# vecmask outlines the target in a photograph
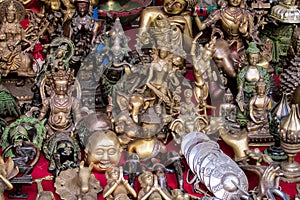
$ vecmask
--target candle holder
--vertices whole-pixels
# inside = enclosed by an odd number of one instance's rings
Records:
[[[291,110],[290,114],[282,121],[282,124],[280,129],[279,134],[281,141],[281,147],[287,155],[288,159],[280,165],[283,171],[283,175],[282,180],[289,183],[300,181],[300,164],[294,160],[294,159],[296,155],[300,150],[300,125],[299,112],[299,108],[297,104],[293,104]]]

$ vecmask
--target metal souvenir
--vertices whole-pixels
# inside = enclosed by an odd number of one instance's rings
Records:
[[[62,199],[97,199],[97,194],[102,191],[102,187],[101,187],[99,182],[91,172],[93,168],[92,163],[88,167],[84,167],[84,162],[82,161],[79,168],[73,169],[69,169],[60,173],[60,174],[55,180],[54,187],[56,188],[56,192],[60,197]]]
[[[106,171],[109,168],[114,166],[118,166],[120,161],[122,149],[116,133],[110,130],[98,130],[100,131],[95,131],[88,139],[85,148],[84,153],[85,151],[85,161],[88,165],[89,164],[93,162],[93,168],[95,171],[102,172]]]
[[[279,4],[272,7],[270,16],[275,19],[283,23],[300,23],[300,11],[295,3],[297,1],[293,1],[285,0],[281,2],[279,2]]]
[[[190,154],[194,148],[200,147],[202,145],[197,145],[187,142],[184,147],[184,149],[192,149],[188,151],[182,150],[190,168],[192,171],[196,169],[195,173],[197,177],[201,182],[205,184],[208,190],[210,191],[218,198],[226,200],[226,199],[239,198],[243,195],[244,191],[248,191],[248,181],[246,176],[236,163],[233,161],[219,149],[217,148],[214,148],[206,154],[196,154],[197,158],[193,155]],[[208,144],[209,140],[205,141],[199,142],[201,144]],[[187,137],[190,135],[195,135],[195,133],[191,133],[186,136]],[[198,135],[205,135],[199,132]],[[206,149],[205,145],[202,146]],[[189,159],[193,160],[192,163]],[[216,143],[214,145],[217,147]]]
[[[0,176],[0,186],[1,190],[0,195],[0,199],[5,199],[4,192],[5,190],[9,190],[13,189],[13,186],[10,180],[11,179],[18,175],[19,170],[18,169],[18,168],[14,166],[14,163],[12,159],[10,158],[8,158],[5,162],[1,156],[0,158],[0,167],[1,171]]]
[[[79,145],[76,140],[64,133],[59,133],[59,132],[51,136],[44,142],[43,149],[44,154],[46,158],[47,159],[48,159],[50,163],[48,167],[48,170],[56,176],[58,176],[60,172],[71,168],[75,168],[78,167],[81,158],[81,154]]]
[[[135,191],[130,185],[127,180],[124,179],[123,174],[123,168],[121,167],[111,167],[106,171],[105,175],[107,180],[107,184],[104,188],[103,193],[103,197],[108,200],[119,199],[129,200],[130,199],[127,195],[132,195],[136,199],[137,195]]]
[[[45,200],[43,199],[55,200],[54,194],[50,191],[45,191],[43,190],[42,181],[45,180],[53,180],[53,176],[47,176],[45,177],[32,180],[37,184],[37,195],[35,199],[36,200]]]
[[[289,115],[282,121],[280,129],[279,134],[281,141],[281,146],[282,148],[286,153],[288,157],[288,160],[282,163],[281,164],[281,168],[283,171],[283,175],[282,180],[288,182],[294,182],[299,181],[300,177],[299,175],[300,167],[299,163],[294,160],[295,156],[299,152],[300,148],[299,143],[300,139],[300,128],[299,109],[298,104],[292,104],[291,111]]]

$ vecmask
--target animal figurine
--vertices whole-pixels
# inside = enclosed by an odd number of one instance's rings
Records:
[[[102,187],[101,187],[99,182],[91,172],[93,168],[93,163],[90,164],[89,167],[84,167],[84,162],[82,161],[79,168],[73,169],[69,169],[60,173],[60,174],[55,180],[54,187],[56,188],[56,192],[60,197],[61,199],[70,200],[96,199],[97,199],[97,194],[102,191]]]

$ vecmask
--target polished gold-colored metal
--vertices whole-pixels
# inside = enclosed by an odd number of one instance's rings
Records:
[[[123,174],[123,168],[121,167],[111,167],[106,171],[105,176],[107,180],[107,184],[104,188],[103,193],[103,197],[107,200],[122,199],[126,200],[130,200],[131,199],[127,196],[130,194],[135,198],[137,197],[137,193],[135,192],[134,188],[131,187],[127,180],[124,179]]]
[[[243,52],[244,46],[242,40],[250,36],[253,36],[255,29],[253,18],[253,16],[250,11],[241,6],[241,0],[235,1],[228,1],[228,3],[223,6],[210,14],[208,18],[202,22],[200,20],[195,11],[194,16],[199,30],[203,30],[220,21],[222,30],[226,33],[227,37],[223,38],[229,42],[230,46],[236,42],[237,46],[237,53]]]
[[[283,181],[290,182],[296,182],[300,180],[300,164],[294,160],[294,159],[296,155],[300,150],[300,125],[299,112],[299,108],[297,104],[293,104],[291,108],[291,112],[290,113],[282,122],[281,127],[279,133],[281,141],[281,146],[283,150],[284,150],[288,157],[288,161],[281,163],[281,167],[283,171]]]
[[[118,138],[114,132],[110,130],[100,130],[102,131],[97,131],[90,136],[87,143],[84,152],[85,150],[85,161],[88,165],[89,164],[93,162],[93,169],[98,172],[103,172],[107,170],[109,168],[114,166],[118,166],[118,165],[120,161],[122,149],[119,142]]]
[[[97,194],[102,191],[102,187],[101,187],[99,182],[91,172],[93,168],[93,163],[91,163],[88,167],[84,167],[84,162],[82,161],[79,168],[71,169],[65,170],[67,171],[62,171],[59,175],[55,180],[54,187],[56,188],[56,192],[61,198],[62,199],[97,199]]]
[[[9,180],[13,178],[18,175],[19,171],[17,167],[14,166],[14,160],[13,162],[12,158],[8,158],[7,161],[3,161],[5,160],[1,157],[0,158],[0,183],[1,181],[0,187],[1,185],[0,199],[5,199],[4,195],[4,191],[13,189],[13,185],[12,184]]]
[[[74,75],[74,70],[70,68],[66,70],[62,63],[59,63],[59,66],[54,67],[51,71],[51,73],[47,75],[41,83],[40,92],[42,98],[42,102],[43,106],[40,112],[39,119],[41,120],[45,118],[49,111],[50,114],[47,121],[47,125],[48,135],[51,135],[58,131],[63,132],[70,134],[75,122],[77,122],[81,117],[79,106],[80,92],[80,87],[78,83],[77,98],[72,96],[72,92],[74,91],[74,84],[75,80]],[[45,86],[49,89],[49,94],[46,96]],[[72,114],[75,116],[74,121],[72,119]]]
[[[166,189],[162,188],[161,187],[158,182],[157,177],[157,176],[148,171],[143,172],[138,178],[139,182],[141,185],[141,189],[138,194],[138,200],[145,200],[149,199],[150,200],[161,199],[168,200],[172,200],[172,197]]]
[[[232,133],[223,128],[219,130],[220,134],[220,136],[226,144],[233,148],[234,154],[234,160],[237,162],[245,160],[248,157],[246,153],[249,149],[248,139],[248,135],[247,132],[239,132],[241,133],[234,132]]]
[[[0,61],[0,69],[2,70],[1,75],[6,76],[11,72],[17,72],[18,76],[27,77],[34,77],[36,74],[33,69],[32,57],[28,54],[21,48],[24,47],[23,43],[30,45],[32,42],[25,38],[26,34],[20,23],[25,17],[25,9],[21,2],[14,0],[8,0],[0,3],[0,15],[1,19],[0,40],[0,54],[2,55]]]
[[[249,137],[251,137],[251,132],[256,132],[253,134],[265,135],[269,135],[269,121],[268,117],[270,112],[272,108],[272,102],[270,98],[266,95],[266,83],[265,83],[261,80],[256,83],[256,95],[255,95],[250,99],[249,104],[249,110],[250,122],[248,122],[247,126],[247,130],[249,133]]]
[[[40,178],[32,180],[37,184],[37,187],[38,193],[35,199],[36,200],[45,200],[43,199],[55,200],[54,194],[50,191],[45,191],[43,190],[42,181],[45,180],[53,180],[53,176],[47,176]]]
[[[159,16],[166,18],[169,22],[174,27],[172,35],[173,35],[172,40],[178,47],[182,48],[186,46],[185,50],[189,50],[191,46],[191,40],[185,39],[188,38],[193,38],[192,22],[190,17],[190,13],[193,9],[197,2],[193,0],[177,0],[173,1],[169,0],[164,0],[163,7],[155,6],[149,7],[143,10],[140,17],[140,31],[139,35],[141,35],[145,32],[147,32],[147,28],[151,28],[155,19]],[[185,38],[183,38],[184,34]]]

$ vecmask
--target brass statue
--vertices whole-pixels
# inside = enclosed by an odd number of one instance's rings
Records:
[[[80,164],[79,168],[73,169],[69,169],[60,173],[60,174],[55,180],[54,187],[56,188],[56,192],[61,198],[62,199],[97,199],[97,194],[102,191],[102,187],[101,187],[99,182],[91,172],[93,168],[93,163],[91,163],[88,167],[84,167],[84,163],[83,160]]]
[[[224,38],[229,44],[231,47],[235,42],[237,46],[235,50],[238,53],[242,55],[244,48],[243,39],[249,41],[253,36],[255,31],[254,20],[253,21],[254,16],[250,13],[251,12],[242,6],[242,0],[228,0],[228,3],[224,1],[222,2],[226,3],[218,9],[214,11],[209,15],[207,19],[202,22],[199,19],[196,12],[194,14],[197,25],[199,30],[203,30],[217,23],[217,22],[221,22],[221,29],[224,33]]]
[[[50,191],[45,191],[43,190],[42,181],[45,180],[53,180],[53,176],[45,176],[47,177],[37,178],[39,179],[34,179],[33,182],[34,182],[38,185],[37,186],[38,193],[35,199],[36,200],[44,200],[46,199],[51,200],[55,200],[54,194]]]
[[[68,37],[74,42],[75,46],[75,53],[72,59],[73,65],[76,70],[80,67],[80,64],[96,45],[97,38],[103,30],[104,26],[104,22],[99,20],[94,19],[91,14],[90,11],[91,0],[74,0],[75,9],[76,11],[70,20],[65,22],[63,27],[64,31],[64,36]]]
[[[88,165],[92,162],[94,163],[93,168],[95,171],[99,172],[103,172],[107,170],[109,168],[114,166],[118,166],[120,161],[122,149],[120,145],[120,143],[114,131],[108,130],[100,130],[102,131],[97,131],[92,134],[88,139],[85,149],[85,161]]]
[[[192,22],[190,16],[193,11],[195,5],[196,5],[197,1],[193,0],[164,0],[164,3],[162,7],[149,7],[143,10],[140,20],[140,30],[139,35],[145,35],[149,34],[147,29],[153,27],[154,21],[159,16],[160,16],[168,20],[170,25],[172,25],[172,34],[171,36],[172,44],[186,50],[189,51],[191,45],[191,41],[186,38],[193,38]],[[145,39],[144,44],[147,45]],[[184,39],[183,36],[186,36]]]
[[[58,132],[51,136],[44,142],[43,149],[44,154],[46,159],[48,159],[50,163],[49,164],[48,169],[54,176],[58,176],[62,171],[78,167],[81,157],[81,153],[80,148],[77,141],[73,138],[69,137],[67,134]]]
[[[261,80],[256,83],[256,95],[255,95],[250,99],[249,104],[249,110],[250,122],[248,122],[247,127],[247,131],[250,132],[256,132],[256,134],[268,134],[269,132],[269,118],[270,112],[272,108],[272,102],[270,98],[265,94],[267,87],[265,82]]]
[[[162,119],[156,114],[153,108],[149,108],[141,117],[142,129],[141,134],[140,132],[139,138],[137,138],[132,142],[128,144],[128,151],[129,155],[133,153],[136,153],[141,160],[142,161],[149,161],[153,158],[157,156],[161,153],[166,153],[167,151],[166,146],[154,136],[158,134],[162,127],[161,122],[162,124]]]
[[[23,51],[23,43],[29,44],[30,46],[31,42],[26,38],[26,34],[22,27],[19,23],[25,18],[25,9],[21,2],[15,0],[11,1],[8,0],[1,3],[0,6],[1,13],[0,14],[2,22],[0,32],[0,49],[1,57],[0,62],[1,76],[7,76],[11,72],[16,72],[20,76],[30,77],[34,77],[36,74],[33,69],[32,64],[32,57],[28,54]]]
[[[98,67],[96,68],[94,77],[98,78],[96,81],[98,82],[97,87],[97,91],[99,91],[99,95],[96,100],[96,107],[103,110],[108,104],[108,95],[112,95],[113,86],[119,81],[126,71],[130,71],[130,63],[128,63],[129,53],[131,51],[128,45],[130,38],[126,36],[119,18],[117,18],[114,23],[113,27],[111,29],[108,34],[108,38],[106,39],[104,48],[100,52],[96,54],[97,63]]]
[[[107,184],[104,188],[103,193],[103,197],[108,200],[118,199],[131,200],[129,199],[128,194],[133,195],[131,196],[135,198],[138,196],[137,195],[135,191],[130,185],[127,180],[124,179],[123,174],[123,168],[121,167],[111,167],[106,171],[105,175],[107,180]]]
[[[236,120],[237,111],[238,107],[234,104],[234,98],[232,94],[229,89],[227,89],[224,95],[224,100],[225,102],[220,105],[220,107],[219,116],[223,118],[222,119],[226,128],[227,129],[232,130],[236,130],[240,129],[240,127]]]
[[[5,199],[4,195],[4,191],[13,189],[13,186],[9,179],[11,179],[18,175],[19,169],[18,171],[18,167],[15,167],[14,164],[13,160],[10,158],[9,157],[7,161],[4,161],[2,157],[0,157],[0,171],[1,169],[0,176],[0,199],[4,200]]]
[[[75,79],[74,74],[74,70],[70,68],[66,70],[63,62],[59,62],[57,68],[52,68],[50,73],[43,79],[41,84],[40,91],[42,97],[42,101],[43,105],[39,115],[39,119],[41,120],[45,118],[49,111],[49,116],[47,121],[47,125],[48,135],[50,136],[57,132],[64,132],[69,135],[75,123],[81,118],[81,114],[79,108],[80,91],[77,90],[77,98],[72,96],[73,91],[75,86],[74,85]],[[45,86],[48,90],[48,94],[51,96],[46,96]],[[72,118],[72,114],[74,115],[74,119]]]
[[[261,79],[266,83],[266,87],[265,94],[268,95],[270,90],[270,78],[268,72],[262,67],[257,64],[260,60],[260,53],[259,55],[260,49],[255,45],[257,44],[252,41],[246,51],[249,65],[243,67],[243,68],[238,74],[237,81],[238,89],[238,93],[236,97],[236,101],[238,105],[239,109],[237,117],[237,120],[242,127],[247,125],[246,124],[249,119],[249,113],[248,109],[250,100],[254,94],[254,89],[257,82]]]
[[[160,185],[158,183],[157,176],[148,171],[146,171],[138,177],[139,183],[140,183],[142,188],[141,189],[138,194],[138,200],[149,200],[160,199],[171,200],[172,198],[172,197],[168,191],[164,189],[162,189]]]

